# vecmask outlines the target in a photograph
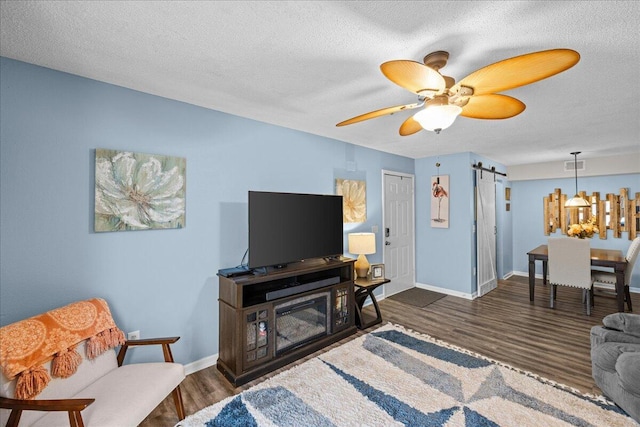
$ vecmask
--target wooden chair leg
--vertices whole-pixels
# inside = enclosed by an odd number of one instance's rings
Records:
[[[586,289],[586,295],[587,293],[586,299],[586,303],[587,315],[590,316],[591,314],[591,302],[592,298],[591,295],[591,291],[590,289]]]
[[[173,390],[172,394],[179,420],[183,420],[185,417],[185,413],[180,387],[178,386]]]
[[[554,308],[554,299],[555,295],[556,285],[552,285],[550,291],[550,308]]]
[[[625,286],[624,290],[625,294],[625,299],[626,297],[627,304],[629,311],[633,311],[632,307],[632,303],[630,293],[630,288],[629,286]]]
[[[12,409],[9,418],[6,424],[6,427],[17,427],[21,418],[22,410],[18,409]]]
[[[69,422],[71,427],[84,427],[83,419],[81,414],[80,411],[70,411],[68,412]]]

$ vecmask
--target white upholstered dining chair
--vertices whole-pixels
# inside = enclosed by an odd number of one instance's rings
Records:
[[[630,285],[633,268],[640,252],[640,235],[632,241],[625,257],[627,264],[625,271],[624,284],[624,298],[627,304],[629,311],[632,311],[632,304],[630,294]],[[614,272],[610,271],[603,271],[594,269],[591,273],[595,290],[606,293],[612,293],[616,295],[615,287],[616,281],[616,276]]]
[[[554,300],[558,285],[583,288],[583,300],[586,306],[587,315],[591,315],[592,297],[591,299],[592,288],[590,246],[590,241],[586,239],[573,238],[567,237],[560,237],[556,238],[548,238],[548,263],[549,283],[552,285],[550,291],[550,307],[554,309]]]

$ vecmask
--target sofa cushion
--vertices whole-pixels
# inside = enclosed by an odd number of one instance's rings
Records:
[[[78,367],[76,373],[67,378],[59,378],[53,377],[48,385],[36,398],[36,400],[68,398],[73,396],[101,377],[113,370],[118,368],[115,350],[109,350],[96,358],[91,360],[86,358],[86,340],[77,349],[83,360]],[[14,398],[14,393],[16,380],[10,381],[2,374],[0,374],[0,396]],[[21,417],[20,426],[28,426],[47,414],[47,412],[33,411],[24,411]],[[10,410],[0,409],[0,422],[3,426],[8,418]],[[51,372],[51,361],[43,365],[48,372]],[[67,421],[64,425],[69,425]]]
[[[640,315],[628,313],[615,313],[606,316],[602,322],[606,327],[627,333],[636,337],[640,337]]]
[[[603,326],[595,326],[591,328],[590,337],[592,351],[604,342],[612,342],[627,343],[640,344],[640,337],[633,336],[617,330],[607,328]]]
[[[110,426],[114,427],[133,426],[140,424],[153,409],[176,387],[181,383],[185,376],[183,364],[159,362],[157,363],[145,363],[125,365],[110,372],[72,397],[79,398],[95,398],[95,402],[85,409],[82,413],[84,424],[91,427]],[[33,426],[60,426],[68,425],[68,417],[66,412],[52,412],[39,419]]]
[[[618,359],[623,353],[632,352],[640,352],[640,344],[636,344],[612,342],[605,342],[591,350],[592,364],[600,369],[609,372],[616,372],[616,366]]]
[[[640,352],[625,352],[619,356],[615,366],[619,379],[620,383],[625,390],[630,393],[640,397]]]

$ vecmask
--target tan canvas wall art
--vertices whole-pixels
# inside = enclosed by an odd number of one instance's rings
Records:
[[[343,223],[361,223],[366,221],[366,182],[364,181],[343,179],[336,179],[336,195],[343,195]]]

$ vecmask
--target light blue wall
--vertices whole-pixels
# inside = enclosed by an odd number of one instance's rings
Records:
[[[497,276],[500,280],[513,272],[513,223],[512,201],[505,200],[505,189],[511,187],[511,183],[507,178],[496,174],[496,214],[497,234],[496,238],[497,256]],[[506,204],[509,204],[510,210],[506,210]],[[501,168],[501,172],[505,172],[505,169]]]
[[[476,243],[474,231],[475,215],[475,170],[471,167],[481,161],[487,169],[494,165],[496,170],[504,173],[506,168],[500,164],[474,153],[461,153],[450,155],[424,158],[416,160],[416,279],[418,283],[447,289],[467,295],[473,295],[477,290],[477,284],[473,269],[476,265]],[[504,205],[504,189],[507,182],[501,175],[496,175],[496,221],[498,232],[496,243],[498,277],[501,277],[512,268],[510,240],[511,230],[510,216],[500,211],[500,207]],[[449,228],[432,228],[430,224],[431,177],[438,175],[437,162],[441,164],[438,172],[442,175],[449,175],[450,182],[449,201],[449,209],[450,215]]]
[[[528,272],[528,261],[527,252],[541,244],[546,244],[548,236],[544,236],[544,227],[542,219],[543,205],[543,197],[547,196],[559,187],[569,198],[575,194],[575,179],[548,179],[547,180],[515,181],[511,183],[511,204],[513,223],[513,271],[524,273]],[[640,174],[627,174],[598,177],[578,177],[579,190],[584,191],[588,194],[599,192],[601,197],[609,193],[618,194],[621,188],[628,188],[630,196],[640,191]],[[614,238],[611,230],[607,230],[607,239],[591,238],[591,246],[608,249],[621,249],[625,255],[630,243],[627,232],[622,232],[622,238]],[[640,291],[640,268],[636,264],[632,278],[632,282]],[[562,236],[560,230],[550,236]],[[537,273],[542,274],[541,266],[537,265]]]
[[[416,281],[422,284],[444,288],[459,292],[470,294],[474,285],[472,269],[475,262],[472,258],[473,254],[473,237],[472,233],[473,217],[473,188],[472,161],[469,153],[458,154],[418,159],[415,163],[416,182]],[[437,175],[436,161],[440,163],[439,174],[449,176],[449,228],[432,228],[430,224],[431,177]]]
[[[350,174],[367,180],[368,222],[358,225],[359,231],[370,231],[373,225],[381,226],[381,169],[414,173],[413,160],[182,103],[0,57],[0,266],[0,324],[5,325],[81,298],[102,297],[109,302],[118,325],[125,331],[140,329],[143,337],[181,335],[173,354],[179,362],[188,363],[218,353],[217,269],[239,264],[247,246],[247,190],[259,190],[334,194],[334,178]],[[119,149],[187,158],[186,225],[185,229],[102,233],[93,233],[94,153],[95,148]],[[141,349],[135,358],[162,357],[158,349]],[[377,254],[370,257],[371,262],[381,262],[381,246]],[[347,164],[356,166],[355,171],[346,172]]]

